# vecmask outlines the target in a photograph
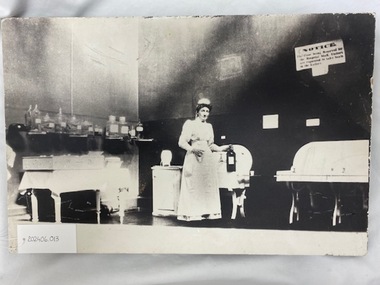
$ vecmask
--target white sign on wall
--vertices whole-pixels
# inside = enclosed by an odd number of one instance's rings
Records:
[[[295,48],[296,70],[298,71],[312,68],[312,75],[315,76],[323,75],[328,73],[328,66],[330,65],[344,63],[346,62],[345,52],[343,42],[342,40],[333,40],[335,41],[324,42]]]

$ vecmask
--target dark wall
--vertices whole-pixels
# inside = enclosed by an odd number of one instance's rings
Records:
[[[332,102],[347,110],[364,127],[368,127],[368,113],[366,107],[371,107],[368,95],[370,88],[369,79],[372,73],[374,18],[369,15],[326,15],[314,16],[216,17],[207,20],[200,18],[170,19],[146,19],[141,25],[140,31],[143,36],[139,37],[139,97],[140,117],[145,121],[161,119],[191,117],[194,112],[194,103],[201,92],[212,100],[214,107],[213,114],[223,114],[250,109],[255,105],[260,105],[263,111],[278,111],[272,108],[274,101],[280,100],[293,106],[298,105],[299,100],[311,103],[309,108],[304,111],[318,113],[318,108],[323,110],[323,103],[328,106]],[[327,75],[312,78],[310,70],[296,72],[295,64],[294,47],[305,45],[342,38],[346,53],[346,63],[331,66]],[[220,61],[231,54],[241,58],[241,72],[228,79],[220,79],[221,68]],[[304,110],[305,106],[300,104],[299,109]]]

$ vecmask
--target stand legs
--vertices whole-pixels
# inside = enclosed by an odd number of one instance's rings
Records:
[[[38,201],[36,196],[35,195],[35,191],[33,188],[30,193],[32,213],[31,212],[32,218],[32,222],[37,222],[39,221],[38,210]]]
[[[340,193],[338,192],[339,193],[335,193],[335,203],[332,220],[332,225],[335,226],[336,226],[337,222],[339,225],[341,222],[341,208]]]
[[[95,191],[96,195],[96,207],[97,219],[97,223],[100,224],[100,215],[101,211],[100,198],[100,190],[97,190]]]
[[[237,211],[238,207],[239,209],[240,215],[245,218],[244,201],[246,197],[245,194],[245,188],[239,196],[237,195],[236,190],[231,190],[233,191],[232,198],[232,210],[231,219],[236,219]]]
[[[292,192],[292,203],[289,216],[289,224],[292,224],[294,220],[294,215],[296,215],[296,219],[298,222],[300,217],[299,204],[299,193],[297,192]]]
[[[119,202],[119,212],[120,224],[123,224],[125,214],[126,206],[125,202],[126,200],[126,195],[128,194],[128,190],[126,189],[119,189],[119,198],[118,196]]]
[[[53,192],[52,191],[51,196],[54,200],[55,208],[55,222],[57,223],[61,223],[61,197],[58,195],[53,194]]]
[[[31,200],[31,218],[32,222],[39,222],[39,217],[38,213],[39,205],[38,200],[36,196],[36,189],[28,189],[27,191],[27,195],[30,196]],[[61,199],[60,195],[55,194],[52,190],[51,193],[51,197],[54,201],[55,215],[55,222],[57,223],[61,223]],[[95,192],[96,198],[96,207],[97,223],[100,224],[101,203],[100,198],[100,190],[96,190]]]

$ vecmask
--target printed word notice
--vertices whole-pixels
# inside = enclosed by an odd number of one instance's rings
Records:
[[[345,52],[342,40],[333,40],[335,41],[324,42],[295,48],[296,68],[297,71],[308,69],[312,68],[312,75],[315,76],[323,75],[328,73],[328,66],[334,64],[338,64],[346,62]]]
[[[18,241],[18,253],[76,253],[77,249],[76,240],[76,225],[72,224],[68,225],[63,225],[60,224],[56,225],[18,225],[17,229],[18,233],[17,235]]]

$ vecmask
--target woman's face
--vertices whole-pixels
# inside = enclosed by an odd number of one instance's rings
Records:
[[[202,122],[206,121],[208,119],[210,111],[209,112],[209,108],[205,107],[203,107],[199,110],[198,115],[198,116]]]

